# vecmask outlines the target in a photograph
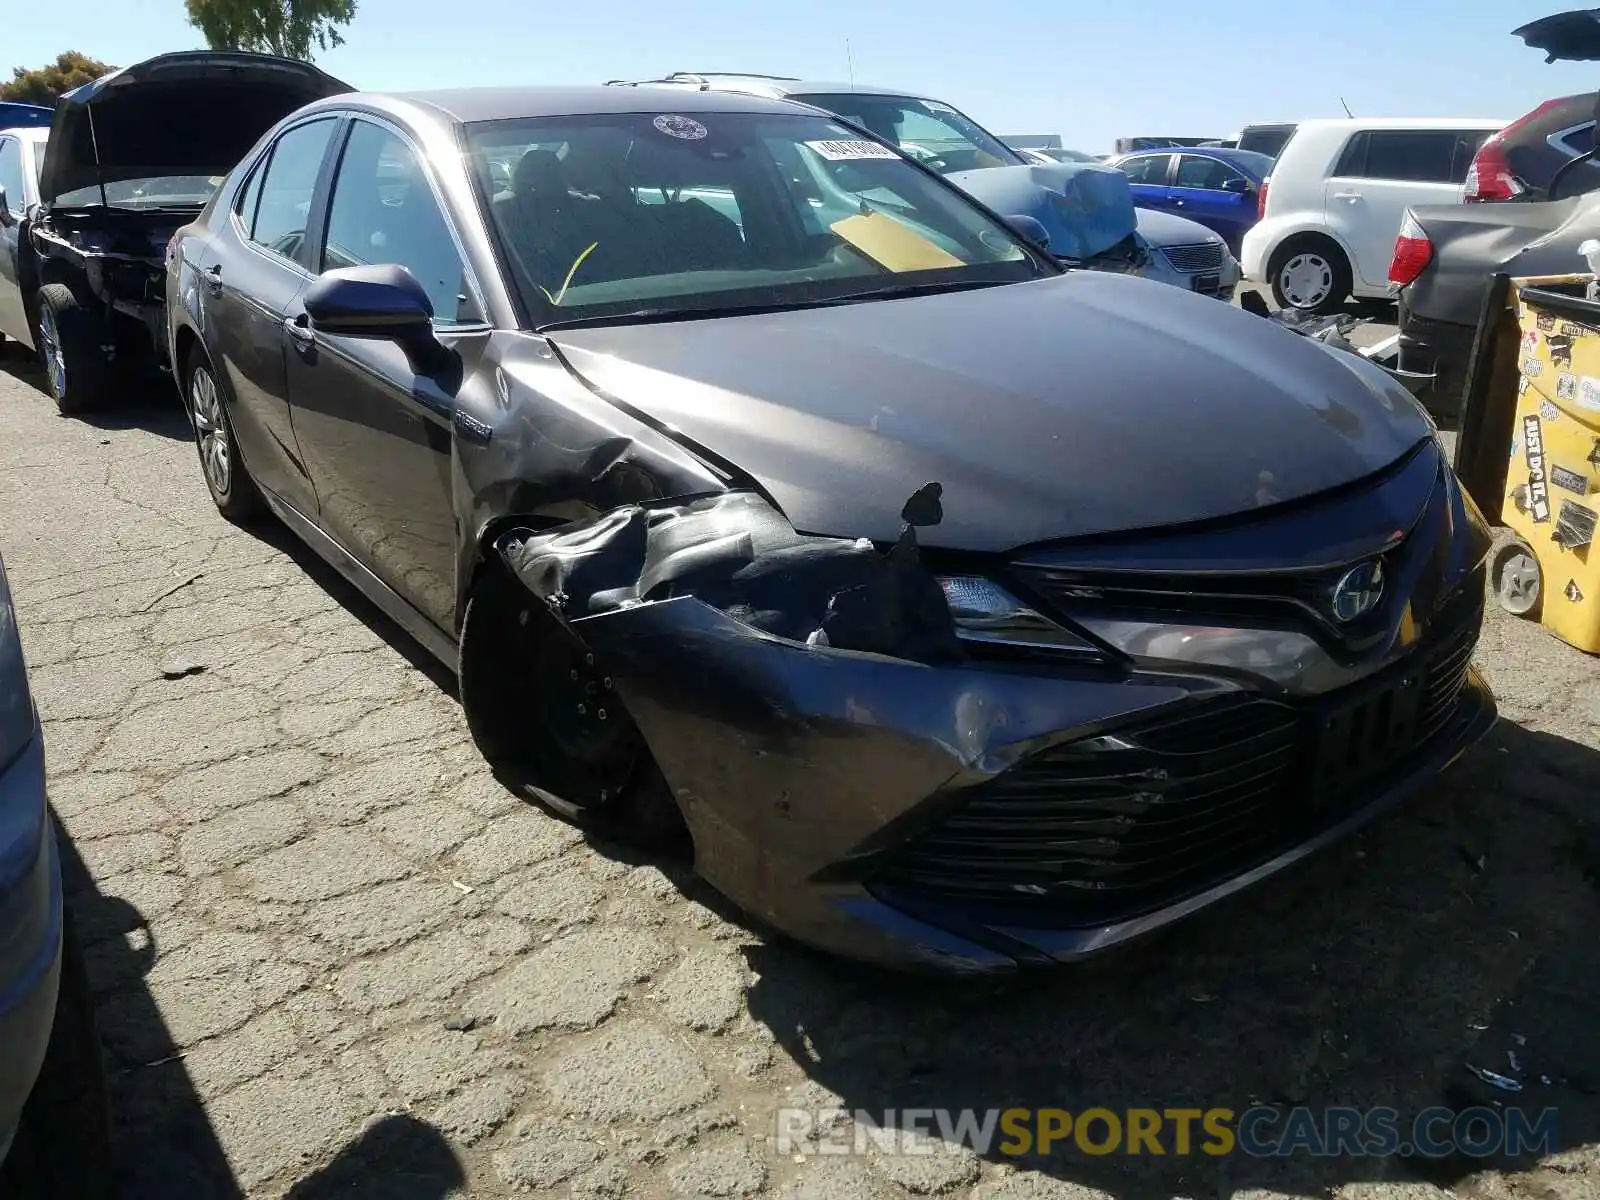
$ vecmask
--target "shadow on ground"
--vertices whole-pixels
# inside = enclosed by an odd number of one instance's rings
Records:
[[[116,401],[97,411],[81,413],[65,419],[78,421],[88,426],[109,431],[135,429],[180,441],[188,441],[192,435],[181,400],[170,378],[164,374],[130,379],[121,390]],[[0,350],[0,374],[8,375],[34,389],[40,404],[53,406],[42,369],[36,357],[19,344],[8,342]]]
[[[59,838],[68,903],[94,984],[112,1112],[116,1196],[124,1200],[241,1200],[247,1194],[232,1170],[172,1034],[144,980],[159,954],[151,927],[135,906],[100,891],[64,831]],[[293,1184],[287,1194],[293,1200],[441,1200],[464,1193],[465,1171],[441,1132],[409,1115],[388,1115],[373,1121],[323,1166]]]
[[[1080,967],[994,986],[879,977],[773,941],[747,951],[758,980],[748,995],[750,1009],[814,1083],[787,1103],[882,1113],[886,1109],[1153,1108],[1389,1106],[1402,1112],[1401,1131],[1428,1106],[1558,1109],[1556,1145],[1594,1172],[1600,1162],[1600,908],[1600,837],[1594,822],[1600,754],[1584,745],[1503,722],[1483,745],[1416,803],[1293,874],[1236,899],[1156,942]],[[1092,1156],[1060,1143],[1048,1157],[1009,1158],[993,1145],[987,1157],[1124,1197],[1226,1195],[1251,1186],[1311,1195],[1353,1181],[1420,1179],[1448,1185],[1489,1166],[1512,1172],[1507,1182],[1529,1197],[1578,1196],[1554,1169],[1523,1159],[1174,1156],[1169,1131],[1166,1157]],[[977,1177],[973,1158],[942,1153],[884,1165],[916,1190]],[[1474,1066],[1520,1082],[1520,1094],[1499,1090],[1471,1072]]]

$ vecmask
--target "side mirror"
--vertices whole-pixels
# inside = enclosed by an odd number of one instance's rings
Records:
[[[1048,250],[1050,240],[1048,231],[1036,218],[1021,214],[1014,214],[1005,218],[1007,225],[1018,235],[1040,250]]]
[[[408,270],[395,264],[330,269],[308,286],[302,303],[315,327],[328,335],[375,338],[408,341],[424,333],[431,337],[432,304],[424,288]]]
[[[1251,195],[1255,189],[1253,184],[1249,180],[1242,177],[1235,176],[1225,181],[1222,187],[1224,191],[1241,195]]]

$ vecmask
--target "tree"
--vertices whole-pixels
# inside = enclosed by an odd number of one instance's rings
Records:
[[[68,51],[59,55],[53,64],[33,70],[14,68],[10,82],[0,83],[0,100],[53,106],[60,96],[117,69],[76,51]]]
[[[310,62],[314,50],[323,51],[344,43],[339,26],[348,25],[356,13],[356,0],[186,0],[189,23],[201,31],[211,48],[266,52]]]

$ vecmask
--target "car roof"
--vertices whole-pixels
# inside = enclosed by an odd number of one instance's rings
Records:
[[[320,107],[361,106],[398,114],[404,107],[425,107],[459,124],[526,118],[659,112],[793,113],[796,107],[779,100],[735,93],[682,90],[669,102],[653,95],[649,101],[643,100],[639,91],[603,86],[545,87],[518,86],[510,87],[478,87],[385,93],[361,92],[338,95],[318,103]]]
[[[18,127],[0,128],[0,135],[15,136],[24,141],[29,141],[42,144],[48,140],[49,129],[47,126],[16,126]]]
[[[777,99],[814,94],[842,94],[857,93],[863,95],[924,99],[929,97],[899,89],[823,80],[807,80],[793,77],[729,72],[677,72],[661,78],[635,81],[613,80],[607,86],[624,87],[668,86],[688,91],[734,92]]]
[[[1427,131],[1461,129],[1498,129],[1509,123],[1509,119],[1473,117],[1377,117],[1373,118],[1319,118],[1299,122],[1296,132],[1341,131],[1400,129]]]

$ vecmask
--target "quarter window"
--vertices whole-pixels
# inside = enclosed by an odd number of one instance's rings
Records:
[[[250,228],[251,240],[295,262],[302,259],[311,206],[320,169],[337,122],[335,118],[324,118],[294,128],[283,134],[274,145],[261,179],[258,202]]]
[[[413,149],[397,135],[368,121],[353,123],[336,176],[320,270],[366,265],[393,264],[406,268],[422,285],[432,301],[436,323],[449,325],[482,320],[465,281],[464,266],[439,203]]]
[[[0,138],[0,188],[4,189],[9,210],[14,214],[20,214],[26,202],[20,140],[16,138]]]

